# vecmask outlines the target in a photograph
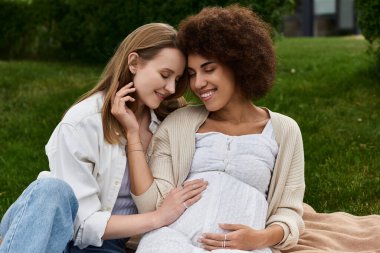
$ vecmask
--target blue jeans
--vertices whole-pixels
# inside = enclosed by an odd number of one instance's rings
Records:
[[[70,186],[62,180],[51,178],[45,179],[39,179],[30,184],[28,187],[16,201],[7,211],[2,220],[0,226],[0,234],[2,241],[0,248],[0,253],[22,253],[26,252],[31,253],[57,253],[94,252],[125,253],[125,248],[123,243],[127,240],[114,240],[104,241],[103,247],[91,247],[81,250],[73,245],[72,241],[74,230],[74,220],[76,216],[78,208],[78,202]]]
[[[125,245],[127,241],[127,239],[116,239],[114,240],[107,240],[103,241],[103,245],[100,247],[90,246],[82,250],[75,246],[73,246],[73,241],[68,244],[64,253],[101,253],[99,252],[106,253],[125,253],[126,251]]]

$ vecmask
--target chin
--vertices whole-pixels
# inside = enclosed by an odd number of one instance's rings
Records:
[[[206,108],[209,112],[214,112],[219,110],[222,109],[218,107],[218,106],[210,104],[206,104],[206,103],[204,104]]]
[[[150,103],[145,105],[151,109],[153,109],[153,110],[158,108],[160,105],[160,103]]]

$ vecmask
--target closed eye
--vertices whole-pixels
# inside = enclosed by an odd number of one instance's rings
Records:
[[[191,69],[188,69],[188,75],[190,78],[194,76],[195,76],[195,71]]]
[[[160,73],[162,78],[166,79],[170,77],[170,74],[168,73]]]

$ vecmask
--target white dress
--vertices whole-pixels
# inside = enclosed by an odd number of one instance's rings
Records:
[[[177,221],[170,225],[147,233],[140,242],[137,253],[158,252],[172,253],[183,252],[205,252],[198,241],[203,233],[226,233],[230,231],[223,231],[218,224],[222,223],[243,224],[256,229],[264,229],[268,205],[266,198],[271,176],[278,151],[278,146],[274,138],[272,124],[269,120],[262,133],[237,136],[229,136],[218,132],[196,133],[196,150],[194,155],[190,172],[187,180],[202,178],[208,181],[208,186],[199,201],[187,209]],[[244,252],[240,250],[220,249],[212,252]],[[257,253],[272,252],[269,248],[251,251]]]

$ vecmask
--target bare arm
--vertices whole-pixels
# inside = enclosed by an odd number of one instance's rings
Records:
[[[139,195],[143,193],[150,187],[153,182],[153,177],[146,162],[144,150],[140,137],[139,131],[140,127],[138,123],[135,115],[131,109],[126,106],[126,102],[134,102],[135,100],[129,94],[136,92],[132,82],[123,87],[118,91],[115,94],[112,98],[112,105],[111,112],[123,127],[127,134],[127,142],[126,153],[127,151],[129,169],[131,184],[131,192],[136,195]]]
[[[158,228],[164,225],[159,217],[158,218],[157,212],[149,212],[149,213],[129,215],[112,215],[107,224],[105,232],[102,238],[104,240],[124,238],[130,237],[135,235],[144,233]]]
[[[104,240],[122,238],[124,238],[150,231],[172,223],[185,211],[187,207],[199,200],[201,196],[200,194],[206,187],[207,183],[200,180],[196,181],[187,182],[184,186],[178,187],[172,190],[165,199],[160,207],[154,211],[141,214],[129,215],[112,215],[107,224],[105,232],[102,238]],[[194,196],[191,198],[188,196]]]
[[[151,172],[146,161],[143,146],[140,139],[139,132],[128,131],[127,136],[127,140],[128,144],[126,148],[128,159],[128,164],[130,171],[131,188],[131,192],[135,195],[140,195],[146,192],[153,183],[153,177]]]

